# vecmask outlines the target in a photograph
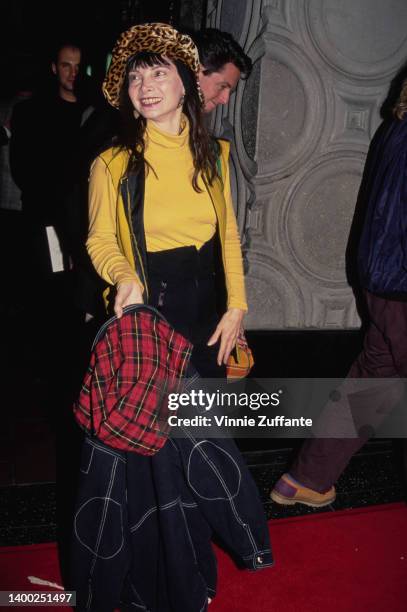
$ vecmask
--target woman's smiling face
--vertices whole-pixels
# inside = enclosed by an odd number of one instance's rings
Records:
[[[182,109],[180,102],[185,92],[183,84],[174,63],[167,58],[162,58],[168,63],[149,66],[141,65],[130,69],[128,76],[128,93],[132,103],[137,112],[145,118],[152,121],[164,130],[169,132],[178,133]]]

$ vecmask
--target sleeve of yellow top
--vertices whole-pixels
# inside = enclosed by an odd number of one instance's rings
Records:
[[[97,272],[104,280],[113,285],[126,282],[137,281],[143,290],[141,281],[127,259],[119,248],[116,225],[117,221],[118,187],[114,185],[112,176],[107,165],[102,158],[98,156],[91,167],[89,186],[89,232],[86,246],[93,264]]]
[[[240,239],[234,210],[232,200],[229,170],[229,144],[222,143],[222,174],[224,186],[224,195],[226,206],[225,256],[225,274],[228,299],[228,308],[239,308],[246,311],[248,310],[246,295],[242,256]]]

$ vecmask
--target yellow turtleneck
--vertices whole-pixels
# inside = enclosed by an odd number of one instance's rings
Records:
[[[198,249],[214,235],[216,228],[216,214],[210,197],[200,177],[198,183],[203,192],[198,193],[192,188],[193,160],[189,145],[189,125],[186,121],[180,135],[175,135],[162,131],[149,120],[147,124],[145,158],[150,165],[146,175],[144,209],[144,221],[147,250],[153,252],[185,246],[196,246]]]

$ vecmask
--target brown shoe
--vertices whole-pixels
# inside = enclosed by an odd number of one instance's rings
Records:
[[[331,487],[326,493],[319,493],[309,488],[303,486],[297,482],[288,474],[283,474],[270,493],[270,498],[277,503],[283,505],[294,505],[298,503],[317,508],[331,504],[336,499],[336,492],[334,487]]]

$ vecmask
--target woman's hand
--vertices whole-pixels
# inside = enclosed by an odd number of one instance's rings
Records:
[[[230,308],[222,317],[213,334],[208,342],[208,346],[213,346],[220,338],[220,346],[217,359],[219,367],[222,363],[226,364],[230,354],[236,344],[237,339],[241,330],[243,317],[246,311],[236,308]]]
[[[143,303],[142,292],[139,284],[135,281],[130,281],[117,284],[117,290],[114,305],[114,311],[118,318],[122,317],[124,307],[133,304],[138,304]]]

